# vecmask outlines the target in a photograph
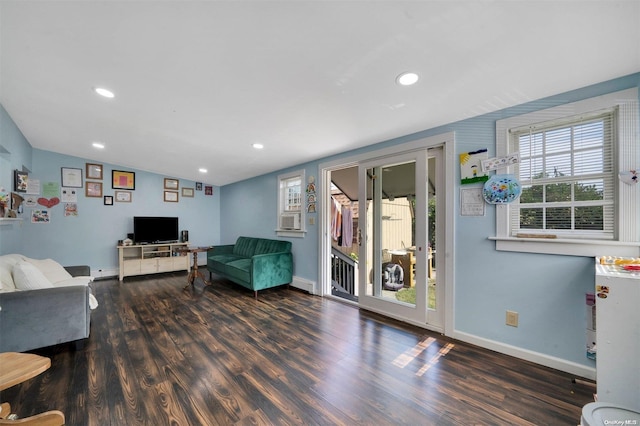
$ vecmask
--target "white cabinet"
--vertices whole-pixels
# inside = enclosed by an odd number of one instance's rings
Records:
[[[177,250],[188,247],[188,243],[167,243],[165,244],[155,244],[122,246],[118,246],[119,258],[119,278],[121,282],[125,276],[141,275],[184,270],[189,270],[189,258],[186,253],[181,253]]]
[[[598,402],[615,403],[636,410],[640,409],[640,272],[626,271],[619,265],[602,265],[597,261],[596,268],[596,320],[597,350],[596,365]]]

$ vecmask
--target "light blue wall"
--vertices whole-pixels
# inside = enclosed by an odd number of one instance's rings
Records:
[[[1,104],[0,105],[0,191],[8,192],[13,189],[13,173],[14,169],[31,171],[32,167],[32,153],[31,146]],[[23,242],[16,225],[2,225],[0,228],[0,254],[7,252],[22,252]]]
[[[495,251],[495,243],[487,239],[495,234],[495,207],[488,205],[485,217],[460,217],[457,213],[459,209],[458,197],[454,196],[455,204],[455,239],[454,243],[455,290],[454,313],[456,331],[590,367],[595,365],[585,357],[585,332],[586,320],[585,293],[594,289],[594,263],[592,258],[503,252]],[[308,163],[267,175],[222,187],[221,218],[222,222],[221,241],[232,244],[238,235],[249,235],[275,237],[277,188],[277,176],[282,173],[303,168],[308,176],[317,176],[320,163],[452,131],[456,139],[456,154],[488,148],[489,156],[495,156],[495,128],[496,120],[616,91],[640,86],[640,73],[500,111],[384,142],[362,149]],[[307,225],[308,234],[304,239],[292,238],[295,263],[293,274],[318,283],[318,269],[319,247],[317,225]],[[505,326],[505,310],[519,311],[519,328]],[[459,170],[456,171],[455,194],[459,191]]]
[[[105,206],[102,198],[85,197],[84,188],[80,188],[77,202],[78,216],[65,217],[63,202],[50,209],[51,220],[49,224],[30,224],[30,208],[24,208],[23,222],[0,226],[0,254],[20,253],[33,258],[52,258],[65,265],[88,264],[94,273],[99,270],[117,270],[118,263],[116,246],[118,241],[126,238],[128,233],[133,232],[133,216],[178,216],[180,230],[189,230],[190,243],[195,246],[219,244],[220,240],[220,189],[214,186],[213,196],[206,196],[203,191],[195,191],[194,198],[180,197],[178,203],[163,202],[164,177],[171,177],[104,163],[103,195],[114,195],[110,179],[112,169],[135,172],[135,189],[132,193],[132,203],[114,202],[114,206]],[[97,163],[89,160],[31,148],[19,131],[6,135],[3,130],[2,146],[6,140],[9,146],[21,146],[16,152],[29,153],[25,156],[32,159],[29,177],[40,180],[42,185],[48,182],[61,182],[61,167],[79,168],[83,170],[83,178],[86,183],[85,162]],[[12,180],[6,177],[5,166],[17,168],[23,157],[19,156],[16,164],[13,153],[3,156],[1,186],[12,190]],[[8,116],[4,115],[2,119],[2,128],[15,126]],[[195,187],[195,181],[180,180],[180,187]],[[205,254],[201,252],[201,263],[205,263]]]

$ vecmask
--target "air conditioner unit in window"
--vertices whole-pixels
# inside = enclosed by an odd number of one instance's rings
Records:
[[[280,217],[280,229],[292,229],[296,230],[300,229],[300,213],[283,213]]]

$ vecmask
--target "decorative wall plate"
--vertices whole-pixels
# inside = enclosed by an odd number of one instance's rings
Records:
[[[513,202],[521,195],[521,186],[514,174],[497,174],[490,177],[488,181],[484,184],[483,191],[483,196],[486,202],[490,204],[500,204]]]

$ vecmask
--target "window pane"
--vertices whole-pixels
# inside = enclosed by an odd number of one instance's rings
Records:
[[[531,186],[527,186],[522,188],[522,192],[520,198],[520,204],[533,203],[538,203],[543,202],[543,185],[533,185]]]
[[[601,178],[600,180],[578,181],[575,186],[575,201],[586,201],[603,200],[604,198],[603,194],[604,182]]]
[[[581,175],[598,173],[602,173],[604,161],[603,148],[584,151],[574,153],[574,175]]]
[[[545,186],[545,202],[567,202],[571,201],[571,184],[567,183],[560,183],[558,184],[550,184]]]
[[[571,229],[571,208],[567,207],[560,208],[546,208],[546,229]]]
[[[571,150],[571,128],[562,128],[549,131],[546,134],[545,144],[546,152],[549,154],[561,152],[566,152]]]
[[[520,229],[542,229],[543,225],[543,208],[524,208],[520,210]]]
[[[571,163],[571,155],[569,152],[564,154],[549,156],[546,159],[546,164],[545,169],[546,173],[546,177],[550,178],[566,176],[572,176]]]
[[[596,122],[588,123],[575,126],[574,132],[575,138],[574,145],[574,149],[582,149],[592,147],[601,146],[604,135],[604,121],[598,121]]]
[[[575,229],[584,230],[604,230],[604,215],[602,206],[589,206],[587,207],[575,207]]]

